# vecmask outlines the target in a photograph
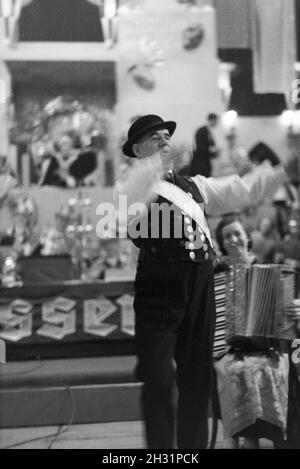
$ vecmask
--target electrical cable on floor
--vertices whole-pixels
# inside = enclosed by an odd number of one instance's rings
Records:
[[[55,436],[51,442],[48,446],[47,449],[52,449],[52,447],[55,442],[59,436],[68,431],[68,430],[73,423],[76,411],[76,408],[74,398],[72,391],[70,387],[65,388],[69,391],[70,399],[71,397],[72,409],[71,416],[68,423],[64,429],[63,426],[59,426]]]
[[[68,391],[71,401],[71,405],[72,409],[70,418],[68,423],[64,429],[64,426],[59,426],[57,431],[48,435],[46,435],[26,440],[3,447],[0,447],[0,449],[7,449],[16,448],[19,446],[37,441],[46,439],[50,438],[54,438],[53,439],[48,446],[47,449],[51,449],[52,445],[54,444],[58,437],[59,436],[67,431],[73,423],[75,416],[76,412],[76,408],[73,394],[71,389],[68,385],[64,385],[66,386],[64,390]]]

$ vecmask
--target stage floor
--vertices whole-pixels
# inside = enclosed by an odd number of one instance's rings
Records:
[[[0,430],[0,449],[8,448],[21,449],[46,449],[50,448],[55,449],[141,449],[145,448],[143,433],[143,425],[141,421],[132,421],[128,422],[113,422],[66,426],[52,426],[23,428],[3,429]],[[223,433],[222,424],[219,423],[215,449],[223,449]],[[269,440],[261,439],[261,449],[273,449],[272,443]]]

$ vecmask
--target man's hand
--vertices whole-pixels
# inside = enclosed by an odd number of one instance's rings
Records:
[[[137,160],[129,169],[117,186],[118,192],[127,195],[129,205],[136,202],[140,202],[147,204],[156,198],[156,195],[152,189],[153,184],[160,178],[163,173],[163,169],[161,156],[159,153]]]

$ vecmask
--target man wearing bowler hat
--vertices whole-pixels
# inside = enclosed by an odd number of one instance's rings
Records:
[[[224,178],[206,178],[200,175],[190,178],[176,175],[171,169],[171,138],[176,128],[176,123],[151,114],[140,117],[129,128],[127,140],[123,147],[124,154],[137,160],[130,168],[126,176],[116,184],[117,193],[128,197],[128,207],[134,203],[143,202],[147,210],[129,221],[127,226],[129,235],[140,250],[135,283],[135,330],[138,361],[137,378],[143,382],[142,402],[145,421],[147,444],[149,448],[172,448],[176,447],[194,449],[207,448],[207,415],[212,367],[212,353],[215,318],[214,279],[214,264],[216,257],[205,213],[219,215],[252,204],[272,194],[278,186],[288,179],[283,167],[262,169],[258,172],[254,171],[241,178],[235,175]],[[157,207],[172,206],[169,221],[172,229],[178,219],[182,228],[181,236],[175,236],[171,228],[169,236],[163,236],[161,229],[153,236],[151,230],[153,223],[160,223],[161,218],[151,218]],[[131,226],[146,225],[148,229],[137,236]],[[124,219],[124,214],[120,213],[118,219]]]

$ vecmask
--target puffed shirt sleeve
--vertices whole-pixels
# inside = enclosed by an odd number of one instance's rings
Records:
[[[192,178],[199,190],[204,200],[206,211],[208,215],[221,215],[230,212],[241,210],[251,205],[257,205],[260,201],[273,195],[280,185],[288,181],[288,177],[283,167],[278,166],[274,168],[267,168],[257,167],[253,170],[242,177],[235,175],[217,178],[207,178],[198,174]]]

